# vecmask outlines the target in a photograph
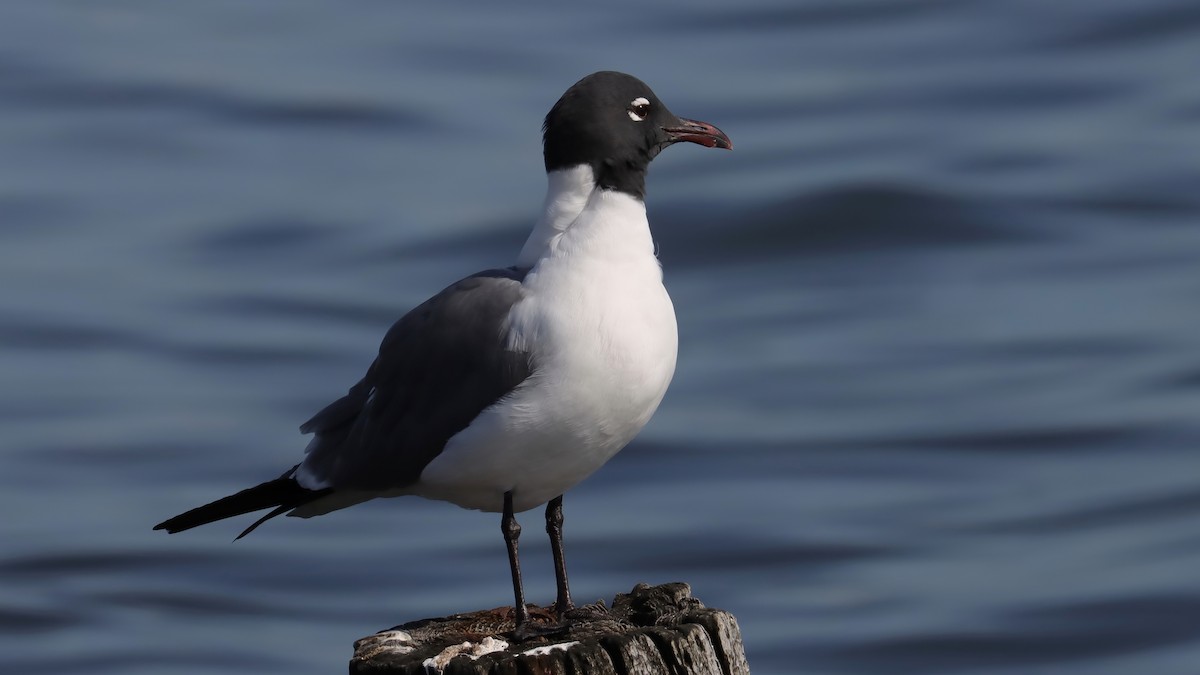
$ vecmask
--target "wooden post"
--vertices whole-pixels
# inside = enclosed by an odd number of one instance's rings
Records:
[[[704,607],[685,583],[671,583],[652,587],[640,583],[628,594],[617,594],[610,611],[600,603],[579,609],[564,627],[548,634],[514,644],[511,633],[514,626],[511,606],[412,622],[357,640],[349,671],[354,675],[542,675],[750,675],[736,618],[724,611]],[[531,616],[550,627],[554,622],[546,610],[530,606]]]

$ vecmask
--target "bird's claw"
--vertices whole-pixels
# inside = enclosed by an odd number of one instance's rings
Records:
[[[511,634],[514,641],[518,643],[524,642],[532,639],[552,636],[564,634],[568,629],[568,625],[563,623],[545,624],[536,623],[532,621],[526,621],[515,626]]]
[[[573,623],[595,621],[611,618],[610,611],[602,600],[595,603],[578,607],[570,606],[564,610],[557,607],[555,609],[557,615],[559,619],[560,623]]]

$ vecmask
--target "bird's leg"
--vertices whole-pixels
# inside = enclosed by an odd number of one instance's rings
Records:
[[[529,621],[529,613],[525,603],[518,553],[518,541],[521,531],[521,527],[514,517],[512,501],[513,495],[511,490],[504,493],[504,507],[501,527],[505,540],[510,564],[515,600],[515,632],[519,634],[525,629]]]
[[[574,606],[571,599],[563,549],[562,534],[563,517],[562,512],[562,495],[549,501],[545,512],[547,533],[550,539],[556,577],[557,595],[555,610],[561,620]]]

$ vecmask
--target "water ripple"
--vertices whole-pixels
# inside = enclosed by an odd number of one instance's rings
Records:
[[[341,128],[363,132],[384,132],[431,127],[432,121],[423,115],[365,100],[333,100],[326,98],[279,100],[256,98],[214,87],[166,82],[136,82],[78,74],[8,59],[0,62],[0,95],[7,105],[37,111],[58,110],[99,112],[146,111],[168,114],[197,115],[236,125],[276,128],[299,127]]]
[[[1194,641],[1200,638],[1200,599],[1195,596],[1172,597],[1148,595],[1103,601],[1066,604],[1016,612],[993,625],[933,634],[911,634],[875,640],[846,647],[816,650],[822,657],[838,664],[872,672],[959,672],[981,668],[1044,667],[1125,655]]]
[[[706,217],[693,213],[685,220],[666,217],[656,224],[660,231],[686,229],[689,235],[676,258],[686,265],[704,261],[810,257],[849,252],[921,250],[1012,242],[1035,241],[1048,236],[1028,226],[1023,228],[1006,219],[1004,205],[980,200],[970,200],[931,189],[893,184],[856,184],[835,187],[783,201],[748,213],[723,213]],[[676,248],[669,253],[676,257]]]

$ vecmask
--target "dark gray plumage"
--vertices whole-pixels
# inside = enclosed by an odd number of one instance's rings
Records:
[[[237,515],[278,506],[239,535],[240,539],[268,519],[343,491],[376,491],[400,488],[417,481],[424,467],[440,453],[449,439],[470,424],[485,409],[500,400],[528,378],[534,367],[528,354],[507,350],[504,332],[508,312],[522,297],[521,283],[529,269],[512,267],[481,272],[456,282],[405,315],[389,329],[367,374],[344,396],[321,410],[300,428],[303,433],[315,433],[304,462],[278,478],[172,517],[154,528],[176,532]],[[322,483],[322,489],[305,489],[294,478],[303,465],[306,475]]]
[[[527,354],[505,350],[504,323],[511,307],[520,299],[526,269],[508,268],[478,273],[457,282],[406,314],[389,330],[367,375],[342,398],[329,405],[300,427],[302,432],[317,434],[303,465],[308,475],[335,489],[382,490],[400,487],[415,482],[426,465],[441,452],[448,439],[466,427],[479,413],[515,389],[533,370]]]

